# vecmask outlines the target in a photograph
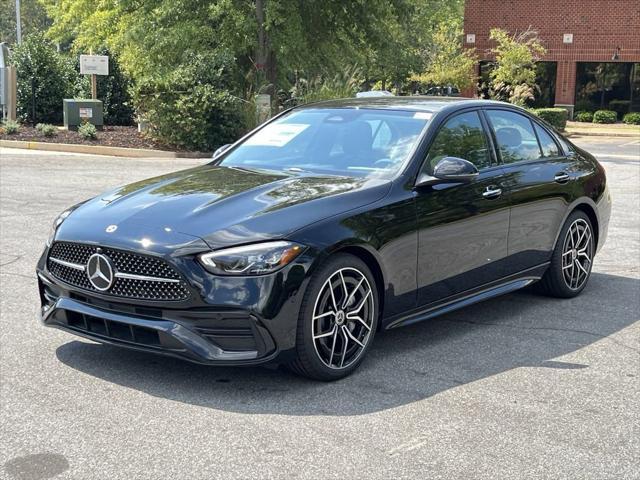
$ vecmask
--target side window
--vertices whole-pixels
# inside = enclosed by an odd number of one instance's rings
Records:
[[[478,112],[469,112],[457,115],[447,121],[439,130],[429,150],[425,164],[431,173],[436,165],[442,158],[449,156],[461,158],[473,163],[479,170],[491,165],[490,154],[484,129],[480,120]]]
[[[558,147],[556,143],[551,136],[547,131],[538,125],[534,123],[536,132],[541,146],[542,152],[544,157],[555,157],[559,155],[559,151]]]
[[[529,160],[535,160],[542,157],[541,150],[534,132],[532,122],[525,116],[514,112],[503,110],[487,110],[486,113],[492,126],[503,163],[507,164],[517,162]]]

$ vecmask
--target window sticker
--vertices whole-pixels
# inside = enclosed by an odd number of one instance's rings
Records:
[[[426,120],[430,120],[432,118],[433,114],[434,113],[428,112],[416,112],[413,116],[413,118],[418,119]]]
[[[261,146],[282,147],[286,145],[310,126],[306,124],[290,124],[283,123],[279,124],[269,125],[259,131],[247,140],[243,145],[252,146]]]

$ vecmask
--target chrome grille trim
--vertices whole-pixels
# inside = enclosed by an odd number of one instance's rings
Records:
[[[61,265],[74,269],[84,271],[86,270],[86,266],[66,261],[52,257],[49,257],[49,260]]]
[[[119,272],[115,272],[114,276],[117,278],[153,282],[180,283],[180,279],[174,279],[141,275]],[[78,270],[85,271],[87,266],[65,261],[54,257],[49,257],[49,260],[64,266]]]
[[[121,278],[125,279],[155,282],[176,283],[180,283],[180,279],[175,279],[156,277],[140,275],[118,272],[116,272],[115,275],[116,278]]]

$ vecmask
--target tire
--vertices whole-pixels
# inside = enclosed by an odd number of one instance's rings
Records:
[[[347,376],[357,369],[371,346],[378,325],[379,307],[378,294],[374,278],[366,264],[357,257],[347,254],[338,254],[329,258],[314,274],[304,297],[298,320],[296,344],[297,357],[289,366],[295,373],[315,380],[328,381],[338,380]]]
[[[584,212],[577,210],[570,214],[561,231],[551,258],[549,267],[538,285],[540,293],[559,298],[571,298],[580,294],[587,284],[591,273],[595,251],[595,241],[593,227],[589,218]]]

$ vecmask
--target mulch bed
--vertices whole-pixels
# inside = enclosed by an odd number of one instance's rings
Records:
[[[58,130],[57,135],[53,137],[46,137],[36,131],[33,127],[22,125],[17,133],[9,135],[5,133],[0,134],[0,139],[5,140],[26,141],[71,144],[95,145],[117,147],[147,149],[154,149],[176,151],[179,149],[162,144],[147,137],[137,131],[137,127],[115,126],[105,126],[102,131],[98,131],[96,140],[88,140],[81,137],[77,131],[70,131],[62,129]]]

